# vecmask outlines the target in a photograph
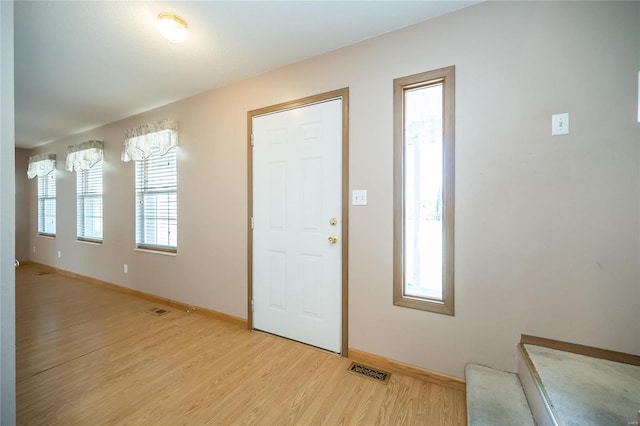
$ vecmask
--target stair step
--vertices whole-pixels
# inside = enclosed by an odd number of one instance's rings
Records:
[[[535,425],[533,417],[519,379],[516,374],[495,369],[475,364],[466,364],[465,371],[467,387],[467,406],[468,426],[509,426],[520,425],[524,426]]]
[[[532,404],[539,425],[625,425],[637,424],[640,405],[640,367],[534,345],[522,344],[525,363],[530,365],[527,372],[532,378],[522,377],[523,383],[533,380],[537,388],[537,393],[543,400],[541,406],[546,406],[547,412],[535,409],[536,403]],[[532,388],[524,386],[531,401],[536,397],[530,394]]]

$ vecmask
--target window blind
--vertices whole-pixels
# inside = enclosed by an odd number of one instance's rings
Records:
[[[103,239],[103,182],[102,167],[103,163],[101,159],[87,170],[77,170],[76,190],[77,198],[77,239],[96,242],[101,242]]]
[[[136,185],[136,244],[138,248],[143,248],[173,252],[177,252],[177,182],[176,151],[175,146],[162,156],[156,154],[135,162]]]
[[[45,175],[38,176],[38,233],[44,235],[56,235],[56,170],[54,170]]]

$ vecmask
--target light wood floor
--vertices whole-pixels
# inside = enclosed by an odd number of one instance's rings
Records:
[[[40,275],[34,266],[22,266],[16,271],[17,421],[19,425],[57,424],[62,425],[139,424],[169,425],[286,424],[359,424],[364,425],[383,424],[466,425],[465,393],[397,374],[385,385],[346,372],[350,361],[333,354],[263,333],[255,332],[196,313],[191,314],[166,307],[172,311],[161,317],[143,312],[155,303],[56,274]]]

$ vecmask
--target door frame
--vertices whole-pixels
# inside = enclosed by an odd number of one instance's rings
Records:
[[[248,177],[247,183],[248,187],[248,215],[247,219],[248,239],[248,295],[247,306],[248,318],[247,323],[248,329],[253,330],[253,311],[252,307],[253,295],[253,230],[251,225],[253,214],[253,151],[252,146],[253,118],[267,114],[280,112],[341,98],[342,102],[342,198],[342,228],[341,279],[342,283],[341,320],[341,356],[348,357],[348,247],[349,177],[348,173],[349,169],[349,87],[327,92],[250,111],[247,114],[247,141],[248,165],[247,169]]]

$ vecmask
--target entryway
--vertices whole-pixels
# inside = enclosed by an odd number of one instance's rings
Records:
[[[346,271],[347,245],[347,217],[348,89],[342,90],[249,112],[249,216],[249,327],[346,355],[347,346],[346,325],[347,276]]]

